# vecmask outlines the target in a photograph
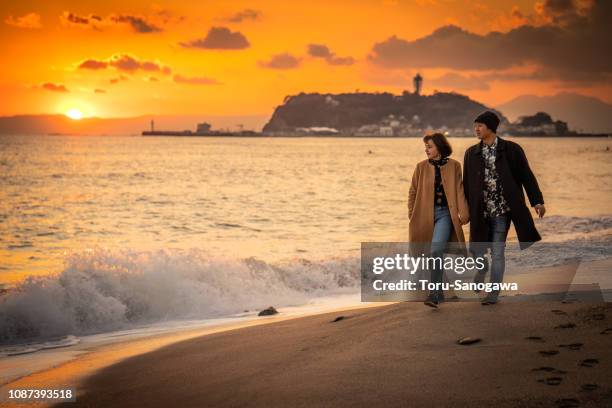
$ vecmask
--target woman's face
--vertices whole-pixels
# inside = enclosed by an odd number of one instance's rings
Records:
[[[438,150],[436,146],[432,140],[430,139],[425,142],[425,152],[429,160],[430,159],[434,159],[438,158],[439,154]]]

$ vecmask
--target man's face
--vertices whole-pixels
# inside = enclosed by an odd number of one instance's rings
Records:
[[[483,123],[475,122],[474,125],[474,132],[476,136],[478,139],[482,139],[486,138],[492,133],[490,129],[484,124]]]

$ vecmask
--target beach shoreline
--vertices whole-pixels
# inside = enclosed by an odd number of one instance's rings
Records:
[[[502,302],[492,307],[484,307],[474,302],[448,303],[436,311],[415,302],[400,302],[377,308],[355,309],[275,322],[269,325],[259,325],[193,338],[126,359],[102,369],[82,381],[77,392],[77,406],[291,406],[405,406],[409,400],[411,406],[548,406],[561,404],[560,400],[575,401],[582,406],[601,406],[612,399],[612,350],[609,346],[612,321],[610,303],[554,302]],[[476,344],[460,345],[456,341],[465,337],[480,339]]]
[[[254,356],[244,356],[240,349],[248,349],[255,355],[260,347],[266,356],[275,347],[291,348],[299,344],[304,344],[287,355],[269,355],[276,367],[293,366],[296,358],[307,362],[308,351],[315,352],[315,361],[333,360],[342,355],[347,355],[340,363],[355,369],[364,363],[360,357],[367,357],[366,371],[380,362],[370,360],[375,356],[356,355],[354,339],[360,338],[366,342],[372,337],[398,348],[397,337],[402,338],[410,351],[426,353],[426,359],[418,363],[425,376],[437,371],[437,358],[448,359],[451,365],[461,349],[453,349],[458,338],[468,336],[482,336],[483,342],[472,348],[489,347],[489,336],[498,336],[491,330],[501,322],[515,328],[511,342],[497,337],[491,346],[525,351],[525,338],[532,336],[553,335],[555,343],[531,344],[561,350],[560,344],[594,344],[598,359],[611,353],[601,349],[601,340],[611,338],[599,334],[612,326],[609,313],[611,290],[583,291],[594,288],[584,284],[593,282],[588,272],[609,269],[609,260],[585,263],[578,270],[571,264],[537,269],[538,274],[528,273],[514,276],[524,289],[531,283],[533,291],[545,288],[547,282],[558,282],[561,275],[565,274],[567,285],[561,294],[538,295],[533,293],[505,294],[499,304],[489,308],[480,305],[477,296],[468,299],[463,293],[461,301],[444,303],[439,310],[430,310],[419,301],[397,302],[371,302],[332,307],[320,305],[319,309],[279,308],[280,314],[218,324],[205,327],[184,328],[132,338],[128,336],[118,342],[90,344],[80,348],[68,347],[60,351],[68,356],[55,362],[45,362],[46,350],[11,359],[12,365],[29,358],[43,363],[42,368],[8,380],[0,389],[1,395],[5,397],[8,389],[75,387],[78,403],[84,398],[91,407],[90,395],[103,402],[105,395],[122,394],[105,401],[116,406],[131,406],[124,396],[130,390],[139,394],[148,383],[143,378],[135,377],[134,383],[115,384],[101,391],[99,380],[118,367],[130,371],[135,361],[143,361],[153,367],[167,365],[161,356],[168,352],[172,358],[200,356],[204,349],[216,355],[214,362],[201,362],[205,367],[224,366],[217,355],[229,349],[230,363],[237,366],[226,381],[236,381],[232,376],[247,368],[256,370]],[[581,320],[589,307],[605,311],[593,313],[603,318],[591,321],[599,328],[590,331],[581,325],[567,330],[554,329],[573,318]],[[388,359],[393,366],[396,356],[402,361],[418,361],[419,357],[413,353],[403,357],[402,350],[391,350],[376,357],[381,361]],[[156,373],[161,376],[169,375],[173,378],[191,374],[170,363],[168,372]],[[443,339],[427,339],[420,332],[444,332]],[[333,327],[341,328],[349,325],[355,331],[353,336],[337,332]],[[612,374],[612,366],[605,357],[600,366]],[[192,391],[178,391],[175,397],[180,400],[190,395]],[[257,401],[239,400],[236,405],[260,405]],[[197,372],[200,366],[189,359],[184,363]],[[605,381],[597,379],[599,392],[607,390]],[[539,381],[558,376],[542,371]],[[336,368],[323,365],[317,369],[323,374]],[[369,379],[360,377],[354,380],[372,387]],[[265,405],[282,405],[280,401],[265,399]],[[24,406],[52,406],[52,403],[28,403]],[[442,354],[435,356],[435,343],[443,340],[439,345]],[[324,384],[319,384],[310,391],[327,389]],[[460,321],[472,322],[463,331]],[[485,360],[491,355],[476,356],[476,361]],[[533,359],[538,359],[538,350],[531,350]],[[182,348],[186,343],[197,344],[188,349]],[[453,372],[439,371],[440,378]],[[349,398],[348,402],[359,405],[359,401]],[[448,321],[438,321],[438,316],[445,316]],[[531,375],[529,370],[522,370],[522,375]],[[505,332],[509,327],[501,325],[500,331]],[[253,335],[266,341],[253,341]],[[470,361],[463,361],[464,367],[470,367]],[[578,376],[572,379],[579,388]],[[536,399],[550,396],[536,394]],[[460,401],[448,400],[453,406]],[[262,388],[251,393],[262,394]],[[484,321],[474,321],[480,315]],[[486,371],[480,371],[480,376],[486,376]],[[197,382],[204,380],[199,377],[192,380]],[[286,335],[295,336],[290,342]],[[339,347],[346,341],[346,349]]]
[[[436,406],[478,406],[485,403],[500,406],[553,406],[559,399],[577,400],[584,406],[599,406],[612,398],[612,350],[609,346],[612,333],[611,303],[543,301],[503,302],[497,305],[486,308],[475,302],[450,302],[435,310],[424,307],[420,302],[406,302],[371,304],[364,307],[342,309],[293,318],[274,317],[229,328],[135,340],[105,347],[61,365],[6,384],[3,388],[46,388],[68,384],[77,390],[76,406],[164,406],[175,404],[182,406],[320,406],[324,400],[335,406],[402,405],[402,401],[412,400],[411,406],[432,406],[431,398],[437,399]],[[477,344],[464,346],[455,342],[465,336],[482,339]],[[27,403],[22,406],[56,406],[50,403]],[[580,365],[587,360],[597,360],[589,367]],[[595,390],[583,391],[588,384],[595,384]],[[478,390],[469,388],[470,384],[479,384]],[[569,323],[576,324],[570,328],[560,328]]]
[[[9,375],[0,387],[0,407],[3,402],[8,389],[29,387],[42,388],[65,386],[78,386],[82,380],[100,370],[130,357],[147,353],[162,347],[197,337],[259,325],[271,324],[288,320],[328,313],[334,313],[349,310],[358,310],[364,308],[385,306],[391,302],[371,302],[362,304],[353,304],[344,306],[302,311],[298,308],[279,308],[280,314],[268,316],[255,316],[248,319],[232,322],[225,318],[223,323],[203,327],[191,328],[178,328],[176,332],[167,331],[160,333],[146,334],[120,341],[112,342],[104,342],[83,347],[66,347],[60,351],[65,355],[50,359],[45,359],[46,355],[45,351],[11,357],[11,362],[6,358],[2,362],[6,370],[17,367],[22,364],[19,360],[28,359],[35,360],[40,363],[37,368],[13,376]],[[27,406],[50,406],[53,404],[41,403],[27,403]],[[10,404],[15,407],[15,402]]]

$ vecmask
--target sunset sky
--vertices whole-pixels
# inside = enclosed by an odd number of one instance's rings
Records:
[[[187,1],[157,2],[130,0],[97,2],[82,0],[1,2],[0,51],[4,62],[0,65],[0,115],[51,113],[68,113],[72,116],[126,117],[147,114],[269,115],[286,95],[302,92],[337,93],[359,91],[400,93],[412,89],[412,76],[419,71],[424,78],[424,92],[456,90],[493,107],[522,94],[550,95],[566,91],[595,96],[612,104],[611,2],[607,1],[531,0],[498,1],[438,0],[316,1]]]

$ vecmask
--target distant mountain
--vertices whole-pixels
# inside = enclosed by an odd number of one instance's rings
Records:
[[[302,93],[285,97],[283,104],[277,107],[269,121],[263,128],[265,134],[283,134],[290,133],[306,128],[332,128],[343,134],[386,134],[391,131],[393,135],[421,135],[425,129],[449,129],[451,134],[471,134],[474,118],[489,107],[458,93],[437,92],[432,95],[422,95],[404,91],[400,96],[389,93],[352,93],[336,94]],[[501,123],[507,123],[507,119],[500,113]]]
[[[512,121],[516,121],[521,116],[531,115],[543,111],[548,113],[556,120],[561,120],[567,122],[571,130],[582,132],[601,133],[612,132],[612,105],[604,102],[598,98],[590,97],[574,93],[560,93],[553,96],[547,96],[523,95],[496,107],[500,111]]]
[[[240,123],[244,130],[260,130],[268,117],[263,115],[239,116],[184,115],[147,115],[125,118],[86,118],[78,120],[74,120],[62,115],[42,115],[21,115],[0,117],[0,134],[16,134],[20,135],[39,134],[108,135],[140,135],[142,130],[150,130],[152,119],[156,130],[195,130],[198,123],[207,121],[212,124],[214,129],[228,128],[232,130],[237,130]]]

